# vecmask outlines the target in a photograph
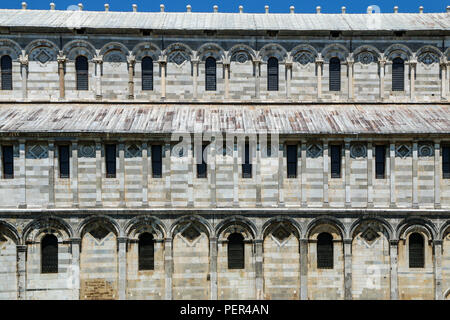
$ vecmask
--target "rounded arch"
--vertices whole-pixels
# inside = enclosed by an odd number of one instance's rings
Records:
[[[382,57],[382,53],[375,47],[370,45],[362,45],[355,49],[352,54],[353,58],[354,58],[355,62],[359,62],[364,64],[375,63]]]
[[[254,50],[249,46],[244,44],[238,44],[233,46],[228,50],[227,57],[231,61],[235,61],[243,63],[249,60],[254,61],[256,58],[256,54]]]
[[[437,239],[436,238],[437,233],[436,228],[432,222],[427,219],[415,217],[416,218],[407,218],[402,221],[398,226],[396,232],[397,239],[406,239],[407,235],[415,231],[421,231],[426,234],[429,240]]]
[[[270,57],[274,57],[278,59],[280,63],[281,62],[283,62],[287,59],[288,54],[285,48],[278,44],[274,43],[272,44],[267,44],[262,47],[258,52],[258,56],[263,62],[267,62],[267,61]]]
[[[225,54],[223,48],[218,45],[214,43],[205,43],[199,47],[196,54],[200,61],[204,61],[209,57],[213,57],[217,62],[221,62],[225,59]]]
[[[136,61],[141,61],[144,57],[148,56],[152,58],[155,61],[157,61],[161,54],[161,52],[160,48],[156,45],[152,43],[148,42],[144,42],[138,44],[133,48],[131,54],[136,57]]]
[[[21,56],[22,52],[20,45],[16,42],[12,40],[6,39],[0,39],[0,56],[7,55],[11,56],[12,60],[16,60]]]
[[[76,57],[80,55],[87,56],[88,60],[92,60],[95,55],[96,51],[95,47],[90,43],[84,40],[75,40],[68,42],[63,48],[63,52],[69,60],[75,60]]]
[[[394,59],[398,57],[402,58],[405,61],[409,61],[413,54],[409,47],[405,45],[401,44],[393,44],[390,46],[385,50],[383,55],[387,59],[392,61]]]
[[[312,233],[315,229],[321,225],[330,225],[335,228],[336,228],[336,230],[339,234],[342,240],[347,237],[345,226],[337,219],[333,217],[329,216],[321,216],[323,217],[318,217],[314,219],[308,224],[305,235],[308,240],[311,237]]]
[[[223,220],[216,226],[215,233],[218,239],[226,240],[231,233],[239,232],[243,235],[245,240],[251,240],[255,239],[260,238],[256,226],[250,220],[244,217],[236,215]]]
[[[156,238],[163,239],[166,237],[166,229],[163,223],[158,219],[154,217],[148,216],[136,216],[128,221],[125,225],[124,230],[125,235],[130,239],[137,239],[141,233],[148,232],[152,234],[156,234]]]
[[[344,45],[340,44],[330,44],[325,47],[321,52],[321,54],[324,60],[324,62],[328,63],[331,58],[335,57],[340,59],[341,63],[346,61],[350,54],[349,51]]]
[[[444,53],[444,54],[447,58],[448,59],[450,60],[450,47],[448,48],[447,48],[445,52]]]
[[[389,238],[387,239],[389,240],[393,239],[394,235],[394,231],[392,227],[385,219],[377,217],[366,217],[364,218],[360,218],[358,219],[351,225],[349,234],[352,239],[355,237],[356,233],[361,225],[365,223],[369,223],[373,222],[377,223],[382,226],[384,230],[387,234]]]
[[[72,238],[74,235],[72,227],[63,219],[58,217],[52,216],[42,216],[37,218],[32,221],[24,228],[23,233],[23,240],[25,244],[28,241],[38,241],[47,233],[52,233],[57,237],[59,242]]]
[[[305,65],[309,63],[314,63],[316,58],[318,57],[318,53],[316,49],[312,46],[308,44],[300,44],[295,47],[291,50],[290,55],[292,57],[293,61],[297,62],[303,65]]]
[[[205,219],[202,217],[195,215],[191,215],[187,216],[183,216],[177,219],[171,226],[169,230],[170,237],[173,238],[182,228],[184,226],[187,224],[196,223],[203,227],[204,228],[206,232],[208,237],[210,237],[213,233],[213,229],[209,222]]]
[[[24,49],[26,54],[30,55],[30,59],[34,50],[41,48],[47,48],[49,49],[56,54],[57,54],[60,49],[59,48],[55,43],[49,40],[45,39],[38,39],[31,41]]]
[[[77,236],[81,238],[86,231],[86,229],[90,224],[98,222],[103,223],[109,224],[114,232],[115,232],[116,236],[120,237],[124,235],[123,234],[122,230],[117,222],[112,218],[108,216],[104,215],[94,215],[96,216],[91,216],[83,220],[79,225],[77,229]]]
[[[103,56],[107,54],[111,51],[119,51],[126,56],[128,56],[130,52],[128,48],[123,44],[119,42],[109,42],[102,47],[99,52],[99,55]]]
[[[444,55],[437,47],[429,45],[425,45],[420,48],[416,51],[415,56],[416,56],[418,61],[427,65],[435,63],[439,64],[441,59]]]
[[[443,240],[447,233],[450,233],[450,220],[447,220],[441,227],[439,231],[438,238],[439,240]]]
[[[302,229],[299,223],[293,219],[288,217],[278,216],[276,216],[266,221],[263,225],[261,229],[261,236],[262,240],[266,237],[268,233],[272,231],[276,228],[281,224],[285,224],[289,226],[290,226],[291,231],[296,235],[299,240],[302,235]]]
[[[0,220],[0,232],[4,229],[12,239],[15,243],[17,245],[22,243],[21,238],[18,231],[17,230],[14,226],[7,222],[6,221]]]
[[[444,296],[444,299],[450,299],[450,288],[448,289],[444,292],[443,298]]]

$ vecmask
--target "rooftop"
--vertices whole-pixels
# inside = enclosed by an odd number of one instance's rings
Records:
[[[69,133],[90,134],[98,133],[113,134],[160,134],[204,132],[254,133],[304,134],[308,135],[327,134],[371,134],[381,135],[396,134],[423,134],[450,135],[450,104],[410,105],[389,104],[385,105],[360,105],[356,104],[334,105],[317,105],[273,106],[255,105],[250,108],[230,105],[181,105],[159,104],[155,105],[137,104],[124,105],[112,104],[6,104],[0,104],[0,134],[36,133],[41,134]]]
[[[114,12],[109,10],[109,6],[105,4],[105,11],[83,11],[83,6],[79,4],[76,10],[56,10],[53,3],[50,10],[29,10],[24,2],[23,9],[0,9],[0,27],[19,27],[42,28],[73,29],[87,28],[92,29],[138,29],[161,30],[220,30],[224,31],[244,30],[315,31],[327,31],[331,30],[344,31],[368,31],[387,30],[430,31],[434,30],[443,31],[450,31],[450,6],[444,13],[423,13],[423,8],[417,13],[398,13],[398,9],[393,13],[372,13],[371,7],[365,14],[351,14],[345,13],[345,7],[340,14],[329,14],[321,13],[319,6],[316,14],[306,13],[295,13],[294,8],[290,7],[290,13],[269,13],[269,9],[266,5],[266,13],[244,13],[242,7],[238,13],[220,13],[216,5],[211,13],[193,12],[189,5],[186,12],[165,12],[163,5],[161,7],[161,12],[138,12],[137,6],[133,5],[133,11],[127,12]]]

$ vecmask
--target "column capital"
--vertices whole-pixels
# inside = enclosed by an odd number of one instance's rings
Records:
[[[191,61],[191,63],[195,65],[200,63],[200,60],[197,56],[196,58],[192,58]]]
[[[389,242],[390,246],[398,246],[399,240],[397,239],[390,239]]]
[[[73,244],[80,244],[81,242],[81,238],[76,237],[78,238],[73,237],[75,238],[70,238],[69,241]]]
[[[387,60],[383,57],[382,57],[378,59],[378,62],[380,66],[384,66],[387,62]]]
[[[442,246],[443,242],[443,240],[438,239],[434,239],[436,240],[433,240],[433,245],[436,246]]]
[[[352,238],[344,238],[343,241],[344,245],[347,244],[351,245],[353,240]]]
[[[346,63],[347,61],[348,66],[352,66],[355,62],[354,58],[352,57],[348,57]]]
[[[285,67],[288,68],[292,68],[293,64],[293,60],[292,57],[288,57],[285,62]]]
[[[128,238],[126,237],[118,237],[117,239],[118,243],[126,243],[128,240]]]
[[[315,63],[318,65],[323,65],[324,61],[322,57],[318,57],[315,59]]]
[[[409,61],[409,65],[414,68],[415,68],[417,64],[417,60],[414,58]]]
[[[67,58],[64,54],[63,51],[59,51],[58,55],[57,56],[57,60],[58,64],[62,64],[66,62]]]
[[[253,63],[253,64],[257,66],[258,65],[262,63],[262,60],[260,58],[256,58],[252,61]]]
[[[19,252],[26,252],[27,250],[27,245],[16,245],[16,250]]]
[[[19,61],[21,65],[26,66],[27,66],[29,62],[29,58],[28,55],[20,55],[19,57]]]
[[[136,62],[136,58],[135,56],[130,54],[131,55],[127,56],[127,63],[131,65],[134,65]]]
[[[162,65],[168,64],[167,63],[167,56],[163,55],[162,55],[158,58],[157,62]]]
[[[97,55],[99,56],[95,56],[92,60],[95,64],[102,64],[103,62],[103,55]]]

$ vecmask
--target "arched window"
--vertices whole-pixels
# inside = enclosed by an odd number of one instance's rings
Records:
[[[228,269],[244,269],[245,264],[244,257],[244,240],[243,236],[239,233],[232,233],[228,238]]]
[[[335,57],[334,57],[330,59],[329,64],[329,91],[340,91],[341,89],[341,64],[339,58]]]
[[[392,71],[392,90],[395,91],[404,91],[404,60],[398,57],[394,59],[393,58]]]
[[[139,270],[154,270],[154,242],[153,235],[149,233],[145,232],[139,236]]]
[[[51,234],[47,234],[42,238],[41,243],[41,273],[58,273],[58,241],[57,237]]]
[[[424,250],[424,239],[422,235],[418,233],[414,233],[410,235],[409,240],[409,267],[412,268],[424,268],[425,259]]]
[[[1,89],[4,90],[12,90],[12,60],[10,56],[6,55],[1,57],[1,63],[0,61],[1,71]]]
[[[333,238],[331,234],[327,233],[322,233],[318,235],[317,242],[317,269],[333,269],[334,260],[333,257]]]
[[[206,59],[205,66],[205,90],[208,91],[215,91],[216,89],[216,61],[213,57],[209,57]]]
[[[76,89],[79,90],[88,90],[88,61],[86,57],[82,56],[78,56],[76,59],[75,63],[76,73]]]
[[[278,91],[279,74],[278,59],[274,57],[272,57],[268,59],[267,66],[267,90],[270,91]]]
[[[153,62],[152,58],[148,57],[144,57],[141,64],[142,70],[142,90],[153,90]]]

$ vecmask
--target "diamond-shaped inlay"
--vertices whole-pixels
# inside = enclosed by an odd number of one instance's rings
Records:
[[[183,231],[182,236],[188,240],[191,241],[195,240],[196,238],[200,236],[200,232],[194,227],[191,225]]]
[[[106,237],[109,233],[109,231],[105,228],[101,226],[98,226],[98,227],[94,229],[89,232],[97,241],[100,241]]]
[[[299,62],[302,65],[306,65],[306,64],[314,62],[314,59],[312,55],[308,53],[304,52],[296,56],[295,61]]]
[[[363,239],[368,243],[366,244],[371,245],[379,236],[379,235],[377,231],[370,227],[368,227],[361,235],[362,239]]]
[[[177,51],[170,55],[168,60],[171,62],[173,62],[178,65],[180,65],[184,63],[189,58],[181,51]]]
[[[36,57],[39,62],[43,64],[47,63],[51,58],[49,54],[48,54],[43,50],[41,50],[39,54],[36,56],[38,57]]]
[[[404,158],[410,156],[411,152],[411,148],[409,146],[405,145],[400,145],[397,149],[397,156]]]
[[[134,144],[132,144],[126,148],[125,155],[126,158],[133,158],[141,156],[141,148]]]
[[[439,62],[439,60],[438,56],[432,53],[428,52],[426,52],[420,56],[418,60],[423,63],[427,65],[431,65],[430,64]]]
[[[322,152],[322,147],[317,144],[311,144],[313,145],[309,145],[307,149],[307,156],[311,158],[315,158],[320,156]]]
[[[42,159],[47,157],[47,148],[43,146],[39,145],[29,146],[27,157],[33,159]]]
[[[273,236],[277,238],[280,242],[284,241],[285,239],[289,237],[290,234],[291,233],[282,226],[279,226],[277,229],[272,232]]]

